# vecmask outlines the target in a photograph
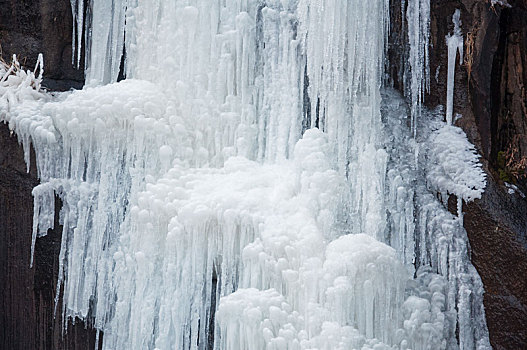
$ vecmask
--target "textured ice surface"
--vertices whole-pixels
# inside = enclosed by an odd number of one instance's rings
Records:
[[[406,89],[409,90],[409,94],[411,101],[411,124],[414,137],[416,136],[417,130],[417,120],[421,115],[422,105],[425,91],[429,91],[429,85],[430,73],[429,69],[430,5],[430,0],[410,0],[406,1],[401,1],[402,10],[404,15],[406,5],[406,19],[408,35],[408,40],[410,48],[409,57],[410,74],[409,75],[409,83],[404,79]]]
[[[469,142],[466,136],[460,128],[450,125],[445,125],[433,133],[430,138],[430,162],[428,174],[428,179],[431,186],[439,192],[452,194],[466,201],[471,201],[477,198],[481,198],[483,192],[486,184],[485,175],[479,162],[479,157],[476,153],[474,146]]]
[[[412,1],[406,17],[412,21],[412,112],[394,91],[380,89],[383,81],[389,1],[204,1],[127,1],[118,1],[94,0],[88,23],[87,88],[53,96],[38,91],[40,76],[0,67],[0,114],[23,143],[29,165],[30,144],[34,145],[41,184],[34,189],[35,207],[33,241],[53,226],[55,194],[63,200],[60,222],[63,226],[57,293],[64,287],[63,304],[57,308],[68,317],[88,318],[104,335],[104,349],[449,349],[489,349],[482,300],[482,283],[470,262],[461,218],[451,215],[436,197],[435,191],[453,193],[467,200],[480,196],[484,183],[473,149],[459,129],[440,123],[438,113],[423,112],[419,119],[414,118],[427,77],[428,1]],[[123,42],[126,39],[126,80],[116,83]],[[81,3],[74,1],[76,28],[82,28]],[[413,122],[412,128],[406,127],[409,114]]]

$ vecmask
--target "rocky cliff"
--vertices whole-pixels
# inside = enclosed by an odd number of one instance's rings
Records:
[[[464,206],[465,216],[464,220],[470,241],[473,262],[485,285],[485,308],[491,343],[495,349],[527,349],[527,203],[523,194],[527,192],[527,95],[525,88],[527,81],[527,0],[492,2],[487,0],[431,0],[430,92],[425,95],[425,103],[433,108],[446,102],[447,49],[444,37],[453,30],[452,15],[456,9],[460,9],[465,48],[464,64],[456,66],[454,98],[454,112],[461,115],[456,124],[462,127],[483,156],[483,162],[488,175],[488,185],[483,198]],[[26,173],[21,148],[3,124],[0,129],[0,280],[5,281],[5,288],[0,289],[0,349],[93,349],[95,345],[95,332],[81,322],[70,326],[67,334],[62,335],[60,312],[53,318],[53,309],[60,237],[60,229],[55,230],[36,242],[35,268],[29,269],[32,214],[31,189],[38,183],[34,173]],[[69,1],[0,0],[0,42],[5,58],[16,52],[29,67],[39,52],[43,52],[46,60],[47,88],[63,90],[82,86],[82,70],[73,69],[71,63],[71,14]],[[392,16],[389,55],[390,59],[389,72],[394,86],[402,92],[406,58],[406,23],[401,11],[401,0],[391,0]]]
[[[496,349],[527,349],[527,204],[525,197],[527,147],[527,96],[525,90],[527,79],[527,0],[509,1],[510,6],[492,5],[487,1],[464,0],[460,1],[432,1],[431,34],[432,43],[430,72],[438,78],[432,77],[430,94],[426,103],[431,106],[445,103],[447,55],[445,37],[452,26],[450,18],[456,7],[460,8],[465,45],[464,65],[457,66],[455,85],[454,112],[462,115],[457,124],[462,127],[483,156],[483,160],[488,174],[488,184],[482,199],[465,206],[465,224],[472,250],[472,260],[482,279],[485,287],[484,301],[491,344]],[[517,186],[520,191],[512,191],[506,184]]]
[[[425,104],[431,108],[446,104],[447,76],[448,62],[446,36],[453,31],[452,15],[456,9],[460,9],[465,51],[462,65],[456,64],[454,98],[454,113],[461,116],[456,122],[478,148],[488,176],[488,184],[482,199],[464,206],[464,223],[470,242],[473,263],[480,275],[485,287],[484,302],[491,344],[496,349],[527,349],[527,256],[527,203],[525,199],[526,188],[527,140],[527,97],[525,88],[527,81],[527,0],[494,2],[483,0],[431,0],[430,45],[430,90],[425,97]],[[391,1],[392,17],[389,55],[390,59],[390,72],[394,86],[402,91],[407,51],[399,49],[405,46],[406,26],[405,18],[401,16],[401,1]]]
[[[37,240],[35,250],[35,268],[29,268],[31,242],[33,202],[32,190],[38,183],[35,164],[31,164],[31,172],[27,174],[22,147],[5,124],[0,124],[0,282],[0,349],[95,349],[95,330],[81,322],[73,324],[70,320],[67,333],[63,333],[63,322],[59,304],[58,311],[55,316],[54,305],[62,229],[56,224],[56,229],[48,231],[48,235]],[[83,84],[83,72],[73,68],[71,62],[71,38],[72,18],[69,0],[54,1],[50,0],[30,1],[0,0],[0,47],[3,57],[8,60],[13,54],[17,54],[19,61],[27,67],[33,67],[38,53],[43,53],[46,61],[46,78],[43,85],[52,90],[67,90],[71,88],[81,88]]]

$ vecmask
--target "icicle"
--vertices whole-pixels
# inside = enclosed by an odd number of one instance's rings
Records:
[[[44,63],[43,54],[41,53],[39,53],[36,65],[35,66],[33,73],[35,75],[38,69],[39,71],[39,73],[37,79],[41,81],[43,77],[44,71]]]
[[[55,193],[51,183],[46,183],[37,186],[33,189],[32,193],[34,197],[34,211],[33,222],[32,239],[31,250],[30,267],[34,266],[33,265],[35,244],[37,237],[41,237],[46,235],[48,230],[54,228],[55,210]]]
[[[462,209],[463,205],[463,199],[459,197],[457,197],[457,215],[460,221],[462,222],[463,220],[463,213]]]
[[[87,31],[86,44],[86,73],[85,71],[87,85],[91,85],[104,84],[117,81],[121,59],[123,52],[124,40],[125,13],[127,0],[93,0],[91,8],[91,29]]]
[[[86,0],[70,0],[71,7],[73,20],[74,24],[72,30],[72,63],[78,70],[80,67],[80,63],[82,55],[82,41],[85,23],[84,18],[84,11],[85,13],[84,2]]]
[[[420,116],[425,92],[429,90],[430,79],[429,64],[429,39],[430,33],[429,29],[430,15],[430,0],[408,0],[406,12],[406,17],[408,25],[408,34],[410,50],[409,54],[410,72],[410,87],[411,109],[411,121],[413,136],[416,137],[417,129],[417,120]],[[405,1],[403,1],[401,6],[405,7]]]
[[[23,144],[27,163],[33,143],[41,185],[34,189],[35,205],[32,244],[54,224],[54,194],[60,195],[63,206],[58,220],[63,228],[55,309],[62,289],[64,328],[69,317],[93,317],[94,328],[103,333],[103,349],[286,349],[387,349],[391,348],[442,349],[456,342],[456,326],[463,346],[489,344],[482,309],[482,287],[468,257],[466,235],[460,221],[450,214],[431,192],[457,192],[462,199],[473,199],[482,194],[485,180],[473,148],[457,127],[440,125],[425,111],[421,139],[415,137],[423,91],[428,87],[428,0],[408,2],[413,130],[406,129],[407,107],[399,95],[381,88],[384,72],[389,0],[331,0],[312,1],[198,0],[170,1],[94,0],[84,12],[82,1],[72,1],[78,47],[85,24],[87,88],[55,96],[38,91],[36,72],[23,72],[14,61],[11,73],[0,81],[0,118],[8,122]],[[115,84],[126,30],[126,79]]]
[[[448,62],[447,85],[446,119],[448,125],[452,125],[453,111],[454,88],[455,80],[455,73],[456,59],[458,52],[460,57],[459,62],[460,66],[463,62],[463,38],[461,29],[460,10],[456,9],[453,15],[452,20],[454,24],[454,31],[446,37],[446,41],[448,49]]]

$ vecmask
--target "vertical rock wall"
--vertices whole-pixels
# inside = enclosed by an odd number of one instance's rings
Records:
[[[447,50],[445,36],[453,31],[452,15],[456,9],[460,9],[464,40],[464,65],[456,64],[454,99],[454,113],[462,116],[455,123],[464,130],[483,156],[482,161],[488,176],[488,184],[482,199],[464,206],[465,215],[464,221],[470,242],[473,262],[481,277],[485,288],[484,302],[491,344],[496,349],[527,349],[527,202],[522,194],[527,194],[525,166],[527,159],[527,97],[525,88],[527,80],[527,0],[508,0],[509,6],[496,4],[492,6],[490,0],[431,0],[430,92],[425,96],[425,103],[432,108],[446,104],[447,74]],[[405,50],[401,50],[401,43],[405,43],[405,18],[400,15],[401,1],[392,0],[392,16],[389,52],[390,62],[389,70],[394,87],[402,91],[405,66]],[[506,183],[517,186],[519,190],[510,193]]]
[[[61,237],[60,227],[49,231],[48,235],[37,240],[35,251],[35,264],[33,268],[29,268],[31,244],[33,201],[31,191],[38,183],[33,163],[31,167],[31,173],[27,174],[22,148],[18,143],[16,137],[11,135],[7,125],[0,123],[0,349],[18,350],[39,349],[95,349],[95,331],[80,321],[73,325],[70,320],[67,333],[63,333],[60,301],[57,317],[54,317],[54,302],[58,269],[58,259]],[[3,57],[8,61],[13,54],[17,54],[19,61],[27,67],[34,66],[38,53],[43,53],[45,58],[46,79],[44,85],[55,90],[66,90],[72,87],[83,87],[83,71],[74,69],[71,64],[71,38],[72,18],[69,0],[0,0],[0,43]]]
[[[35,263],[33,268],[29,268],[31,244],[33,201],[31,191],[38,183],[35,172],[35,163],[31,167],[32,171],[27,174],[22,147],[18,143],[16,137],[12,136],[6,124],[0,124],[0,280],[2,284],[0,291],[0,349],[20,350],[37,349],[95,349],[95,331],[86,328],[83,322],[78,322],[74,325],[70,322],[67,333],[63,334],[62,328],[61,306],[59,301],[57,317],[54,317],[54,302],[58,269],[58,261],[61,239],[61,229],[56,218],[56,229],[48,231],[48,235],[37,240],[35,250]]]
[[[474,114],[461,126],[471,131],[485,158],[490,180],[483,198],[466,206],[465,224],[472,247],[472,259],[482,278],[485,288],[484,300],[491,343],[495,349],[527,349],[527,202],[520,192],[509,193],[505,182],[517,185],[522,192],[526,194],[527,134],[527,98],[525,88],[527,81],[527,0],[509,0],[510,7],[497,6],[491,7],[483,1],[463,1],[467,24],[465,46],[470,54],[461,70],[467,78],[464,85],[457,85],[468,92],[468,101],[462,104]]]
[[[485,285],[485,307],[491,342],[495,349],[527,349],[527,203],[518,192],[508,194],[505,182],[513,183],[526,192],[526,178],[522,174],[523,159],[527,156],[527,99],[525,87],[527,82],[527,0],[509,0],[510,8],[498,5],[491,6],[490,0],[431,0],[431,93],[426,96],[426,102],[431,108],[445,103],[447,59],[445,37],[452,29],[451,17],[455,9],[460,8],[466,53],[464,64],[456,68],[454,112],[463,115],[457,122],[481,151],[490,182],[482,199],[465,206],[465,224],[471,244],[473,261]],[[37,240],[34,269],[29,269],[29,261],[33,204],[31,190],[38,183],[34,173],[26,174],[21,148],[6,126],[0,124],[0,282],[0,349],[94,349],[95,333],[82,323],[69,326],[67,335],[61,336],[61,317],[53,318],[53,306],[61,230],[51,230],[47,236]],[[48,88],[63,90],[83,85],[83,73],[71,67],[71,36],[72,20],[69,0],[0,0],[0,41],[5,59],[15,52],[26,66],[32,66],[39,52],[44,53]],[[407,40],[400,0],[391,0],[392,14],[389,54],[390,60],[389,71],[395,87],[402,90],[405,59],[404,45]]]

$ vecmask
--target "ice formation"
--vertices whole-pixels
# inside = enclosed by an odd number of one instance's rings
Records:
[[[450,125],[445,125],[431,135],[430,140],[430,168],[428,172],[429,183],[439,192],[452,194],[466,201],[471,201],[477,198],[481,198],[483,192],[486,184],[485,175],[483,171],[474,147],[468,140],[466,136],[460,128]]]
[[[410,84],[406,83],[405,86],[409,86],[409,93],[411,101],[411,119],[413,135],[416,136],[417,130],[417,119],[421,114],[422,105],[425,91],[429,91],[429,81],[430,77],[429,64],[429,40],[430,32],[429,28],[430,16],[430,0],[410,0],[401,2],[404,15],[406,5],[406,18],[409,44]]]
[[[82,18],[82,2],[72,1],[78,36],[86,22],[87,85],[83,90],[52,95],[39,91],[40,76],[17,69],[0,68],[0,117],[16,132],[24,146],[28,163],[32,143],[41,184],[34,189],[34,240],[54,225],[55,194],[64,202],[59,217],[63,226],[57,294],[63,284],[63,304],[58,307],[66,316],[87,319],[104,333],[104,349],[490,349],[483,310],[481,282],[469,259],[466,234],[461,219],[450,214],[435,196],[436,191],[452,193],[468,201],[481,195],[484,183],[473,149],[459,129],[442,125],[437,113],[423,112],[420,119],[415,118],[427,80],[428,21],[429,2],[415,0],[408,4],[412,76],[412,129],[406,128],[406,102],[395,92],[382,88],[389,9],[389,0],[259,1],[124,1],[94,0],[87,20]],[[126,46],[125,80],[117,82],[123,49]],[[455,172],[460,163],[466,171]]]
[[[453,15],[452,20],[454,24],[454,29],[452,34],[450,34],[446,37],[446,41],[448,49],[447,93],[446,114],[446,120],[448,125],[451,125],[453,121],[453,106],[455,78],[455,70],[457,54],[459,53],[459,65],[463,64],[463,49],[464,43],[461,28],[460,10],[456,9]]]
[[[491,4],[492,6],[499,5],[510,8],[511,6],[508,2],[507,0],[491,0]]]

